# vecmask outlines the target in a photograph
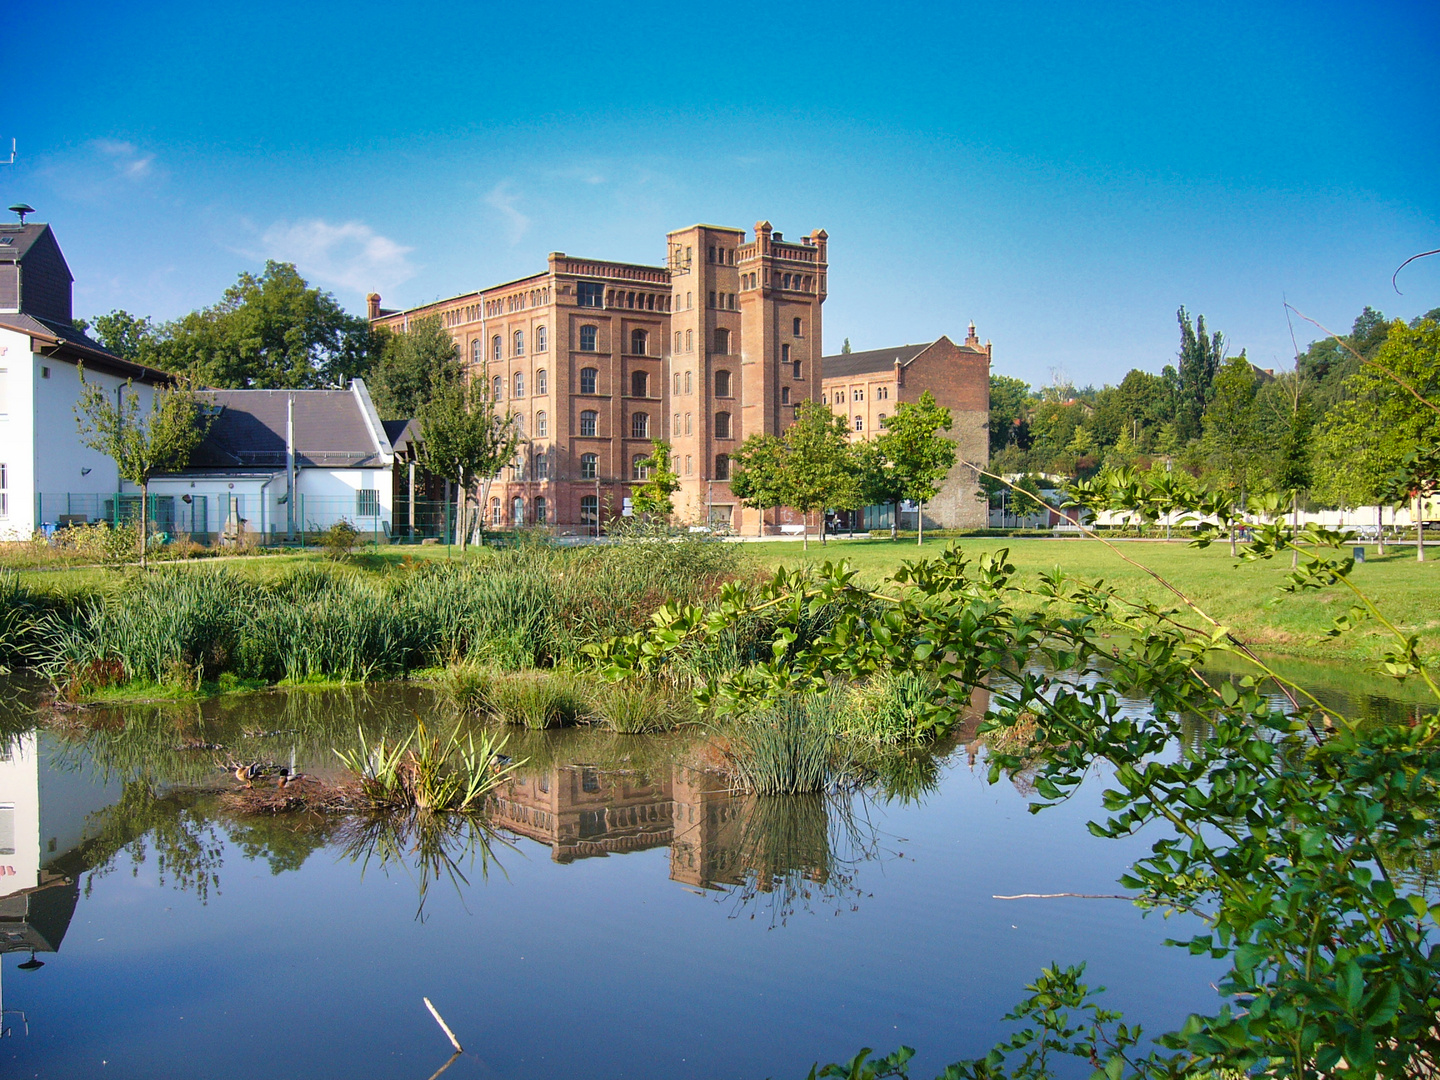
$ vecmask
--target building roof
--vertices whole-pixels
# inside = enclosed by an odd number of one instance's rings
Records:
[[[47,223],[36,222],[23,224],[15,223],[0,224],[0,262],[20,262],[36,243],[51,229]]]
[[[23,313],[0,313],[0,326],[27,335],[37,340],[40,348],[51,347],[54,351],[50,355],[124,377],[150,383],[169,381],[173,377],[170,373],[125,359],[109,352],[70,323]]]
[[[196,451],[186,472],[234,471],[238,469],[284,468],[286,464],[287,415],[293,398],[295,456],[298,467],[378,468],[389,464],[394,454],[385,427],[375,413],[362,380],[356,380],[345,390],[213,390],[201,392],[199,396],[219,408],[204,442]]]
[[[892,371],[897,363],[907,364],[931,346],[934,342],[928,342],[881,349],[822,357],[822,378],[846,377]]]

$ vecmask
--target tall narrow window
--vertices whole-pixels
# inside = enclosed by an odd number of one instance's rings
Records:
[[[502,360],[502,340],[499,335],[495,335],[492,339],[492,359],[497,360]]]
[[[781,388],[781,405],[789,405],[791,396],[790,387],[785,386]]]
[[[681,417],[678,412],[673,415],[672,437],[682,435],[681,422]]]
[[[717,304],[717,293],[711,290],[708,294],[708,307],[712,309],[716,308]]]
[[[535,524],[538,526],[544,526],[548,523],[547,518],[547,499],[543,496],[539,496],[534,500],[535,514]]]
[[[727,355],[729,352],[730,334],[728,330],[723,328],[716,328],[714,332],[714,351],[716,354]]]
[[[802,319],[796,316],[793,320],[793,336],[798,337],[803,336],[802,331]]]
[[[731,397],[731,373],[726,370],[717,370],[714,375],[715,393],[716,397]]]
[[[631,397],[643,398],[648,397],[648,374],[643,371],[634,371],[631,377]]]
[[[536,371],[535,382],[536,380],[535,392],[537,396],[542,396],[548,394],[548,374],[546,369],[542,368]]]
[[[535,352],[545,352],[548,348],[548,335],[547,328],[543,325],[536,328],[535,335]]]
[[[580,505],[580,524],[583,526],[598,527],[598,497],[594,495],[586,495],[581,498]]]
[[[686,412],[684,420],[684,434],[689,435],[693,434],[693,414]]]
[[[502,401],[504,382],[503,376],[497,375],[492,380],[492,399],[497,402]]]
[[[649,476],[649,469],[646,463],[648,459],[647,455],[641,454],[632,455],[631,466],[631,474],[633,480],[646,480]]]
[[[789,344],[781,344],[781,360],[782,364],[789,364],[791,361],[791,349]]]
[[[588,367],[581,369],[580,373],[579,388],[579,392],[583,394],[595,394],[597,391],[597,383],[598,369]]]
[[[540,481],[548,480],[549,476],[549,458],[547,450],[539,450],[534,454],[533,469],[533,476],[535,480]]]
[[[674,351],[677,352],[681,351],[682,341],[681,331],[674,331]]]
[[[544,438],[548,437],[548,415],[546,411],[542,410],[537,412],[535,421],[536,437],[540,438]]]
[[[631,336],[631,355],[647,355],[648,336],[645,330],[637,329],[632,331]]]
[[[724,411],[715,413],[715,421],[714,425],[715,437],[721,439],[729,439],[731,436],[731,414]]]
[[[682,377],[679,371],[675,372],[673,377],[674,387],[673,393],[677,396],[681,395]]]
[[[583,410],[580,415],[580,430],[579,434],[583,437],[595,437],[597,433],[597,427],[598,413],[593,410]]]
[[[684,393],[688,395],[693,392],[693,372],[687,370],[684,374]]]
[[[854,430],[860,432],[864,430],[864,421],[862,416],[857,413],[854,417]]]
[[[685,351],[688,352],[693,351],[693,330],[686,329],[685,334]]]
[[[477,338],[471,341],[471,364],[478,367],[483,361],[483,346],[481,340]]]
[[[516,330],[513,335],[513,356],[523,356],[525,351],[524,334],[524,330]]]
[[[492,526],[499,526],[503,523],[502,516],[502,506],[498,498],[491,499],[490,513]]]
[[[716,260],[716,249],[713,245],[708,248],[708,254],[707,261],[713,264]]]
[[[852,401],[860,401],[864,400],[864,388],[857,388],[851,393]]]
[[[525,416],[522,414],[517,414],[514,416],[515,430],[516,434],[523,440],[526,436],[526,427]]]
[[[686,455],[684,461],[684,473],[687,477],[693,475],[693,455]]]
[[[792,377],[798,380],[802,378],[802,372],[801,361],[797,359],[792,362]]]
[[[725,454],[717,454],[715,460],[714,479],[719,480],[729,480],[729,467],[730,463],[729,456]]]
[[[519,526],[524,524],[525,517],[524,512],[524,498],[516,496],[512,501],[512,524]]]
[[[631,434],[632,438],[649,438],[649,417],[648,413],[638,412],[632,415]]]
[[[581,471],[581,479],[586,480],[593,480],[598,478],[598,455],[594,453],[586,453],[581,455],[580,461]]]
[[[597,327],[593,325],[584,325],[580,327],[580,351],[596,351]]]
[[[525,396],[525,384],[524,373],[518,371],[514,373],[513,380],[514,387],[513,392],[513,397],[520,398]]]

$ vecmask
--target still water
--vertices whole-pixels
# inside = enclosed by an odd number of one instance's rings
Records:
[[[1103,1000],[1157,1033],[1214,1004],[1218,965],[1162,943],[1195,932],[1192,922],[1148,916],[1120,899],[996,899],[1019,893],[1120,893],[1116,878],[1154,837],[1108,842],[1087,834],[1085,820],[1099,816],[1100,774],[1066,805],[1030,815],[1025,780],[987,784],[982,749],[961,738],[916,764],[912,782],[842,796],[766,800],[732,795],[684,737],[625,737],[582,731],[516,736],[509,750],[530,761],[499,798],[488,829],[454,828],[448,835],[400,835],[331,819],[241,817],[219,794],[239,786],[219,767],[232,760],[274,760],[324,775],[358,723],[375,730],[445,709],[421,689],[258,694],[195,706],[139,707],[88,718],[89,728],[34,724],[33,702],[13,703],[7,755],[0,763],[0,913],[5,1075],[52,1077],[431,1077],[452,1049],[421,1001],[428,996],[466,1048],[446,1077],[803,1077],[812,1063],[905,1043],[919,1048],[914,1076],[984,1051],[1008,1030],[1001,1018],[1044,964],[1088,962],[1090,981],[1110,987]]]

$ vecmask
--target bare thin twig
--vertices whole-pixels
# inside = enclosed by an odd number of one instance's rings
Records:
[[[1414,255],[1407,259],[1397,269],[1392,276],[1392,285],[1399,296],[1404,294],[1399,290],[1397,280],[1399,272],[1411,262],[1421,258],[1440,254],[1440,249],[1435,249]]]
[[[1333,339],[1354,357],[1362,365],[1374,367],[1409,393],[1424,406],[1440,415],[1440,406],[1426,398],[1421,393],[1383,365],[1364,357],[1356,351],[1345,338],[1332,331],[1316,320],[1311,318],[1287,303],[1286,307],[1300,317],[1320,329],[1329,337]]]
[[[1040,894],[1030,893],[1007,895],[993,895],[991,899],[1002,900],[1040,899],[1063,898],[1106,899],[1113,899],[1134,901],[1137,897],[1117,894],[1089,894],[1070,892]]]
[[[463,1053],[463,1048],[452,1031],[427,997],[422,999],[426,1007],[443,1031],[458,1053]]]

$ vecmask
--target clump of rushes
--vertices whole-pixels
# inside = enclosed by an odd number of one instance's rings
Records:
[[[441,687],[447,698],[462,710],[469,713],[481,713],[489,711],[491,704],[491,690],[496,680],[496,675],[492,669],[474,663],[460,662],[446,668],[440,680]]]
[[[566,674],[534,671],[497,677],[489,686],[489,706],[494,715],[504,723],[538,730],[574,724],[587,715],[584,697],[573,677]]]
[[[834,714],[845,706],[843,686],[819,693],[788,698],[771,708],[738,721],[731,739],[729,753],[731,770],[739,788],[765,795],[816,793],[824,790],[846,772],[834,726]]]
[[[417,717],[415,730],[397,742],[382,736],[375,744],[368,744],[363,729],[357,729],[358,747],[334,751],[348,769],[356,774],[362,797],[371,809],[466,813],[482,810],[485,795],[508,779],[520,763],[509,761],[501,752],[509,737],[486,731],[461,737],[458,726],[446,740],[429,733],[423,721]]]
[[[601,685],[592,692],[593,719],[613,731],[623,734],[646,734],[670,731],[694,719],[693,702],[686,696],[675,694],[670,688],[649,681],[628,681]]]
[[[855,689],[848,708],[844,709],[839,725],[844,737],[881,746],[912,744],[924,741],[927,734],[920,726],[924,708],[934,693],[934,684],[924,676],[908,672],[880,674],[862,686]]]

